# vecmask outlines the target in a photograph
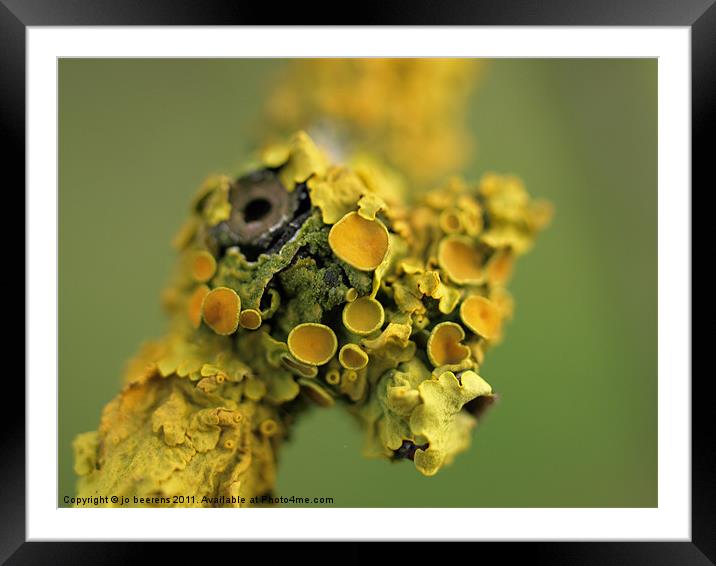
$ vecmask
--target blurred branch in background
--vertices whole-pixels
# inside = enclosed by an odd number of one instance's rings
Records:
[[[468,104],[486,63],[475,59],[293,59],[278,74],[266,105],[264,131],[280,138],[296,130],[305,130],[321,145],[326,147],[333,161],[343,162],[369,154],[401,172],[412,188],[424,189],[461,170],[476,147],[467,119]]]

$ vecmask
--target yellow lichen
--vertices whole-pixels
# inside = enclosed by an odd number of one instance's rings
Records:
[[[336,402],[330,392],[314,380],[308,379],[299,379],[299,383],[301,387],[301,391],[314,403],[322,407],[330,407]]]
[[[328,384],[334,386],[340,384],[341,374],[341,367],[339,363],[334,358],[326,367],[325,372],[323,376],[324,381]]]
[[[358,201],[358,214],[363,218],[370,220],[375,220],[377,213],[382,210],[386,210],[387,206],[385,202],[381,197],[374,193],[363,194]]]
[[[274,143],[263,148],[260,157],[262,163],[266,166],[272,168],[276,168],[286,163],[289,159],[291,150],[291,146],[288,144],[278,143]]]
[[[443,231],[449,234],[453,234],[461,232],[463,228],[462,218],[457,211],[448,209],[450,210],[445,210],[440,214],[439,223]]]
[[[266,419],[260,423],[259,428],[261,434],[267,437],[274,436],[278,432],[279,428],[278,423],[273,419]]]
[[[328,165],[326,157],[315,145],[309,136],[301,130],[292,137],[288,151],[266,149],[262,157],[269,160],[266,164],[270,166],[278,166],[277,159],[284,156],[288,159],[283,163],[279,173],[279,180],[289,193],[294,190],[296,185],[307,181],[314,175],[320,175],[324,173]]]
[[[489,340],[499,336],[501,327],[502,317],[498,308],[493,302],[486,298],[478,295],[472,295],[465,299],[460,307],[460,316],[464,324],[471,330],[477,334]]]
[[[340,391],[352,401],[355,402],[362,400],[367,391],[367,382],[365,370],[358,371],[353,369],[345,369],[342,374],[341,377]]]
[[[194,290],[188,301],[188,315],[190,322],[194,328],[198,328],[201,324],[202,310],[202,306],[204,299],[209,292],[209,287],[205,285],[201,285]]]
[[[356,173],[345,167],[330,167],[325,174],[311,178],[308,183],[312,204],[321,210],[323,222],[327,224],[334,224],[347,214],[355,209],[358,202],[368,189]]]
[[[356,370],[363,369],[369,362],[369,357],[364,350],[355,344],[350,343],[343,346],[340,351],[338,356],[340,364],[347,369]]]
[[[205,250],[201,250],[194,252],[191,262],[191,271],[194,279],[199,282],[204,283],[210,280],[216,272],[216,261],[212,254]]]
[[[335,355],[337,348],[337,339],[335,334],[331,328],[325,325],[316,323],[305,323],[297,326],[292,329],[288,336],[287,342],[288,348],[292,355],[300,362],[305,364],[317,366],[325,364]]]
[[[479,189],[482,195],[486,197],[488,211],[497,219],[515,222],[519,222],[525,218],[529,203],[529,197],[522,183],[518,178],[508,175],[499,175],[492,173],[487,173],[480,181]]]
[[[342,318],[344,326],[352,333],[363,336],[368,335],[376,331],[383,325],[385,318],[384,310],[380,302],[370,297],[361,297],[345,305],[343,311]]]
[[[486,267],[488,281],[491,285],[500,286],[504,286],[509,280],[512,274],[514,263],[514,256],[509,250],[505,249],[496,252],[489,260]]]
[[[386,162],[375,155],[361,150],[358,150],[350,156],[348,164],[357,173],[371,193],[380,198],[386,204],[384,211],[388,214],[392,214],[398,211],[403,206],[408,188],[406,179],[403,173],[389,166]]]
[[[457,236],[448,236],[441,240],[438,249],[438,262],[450,280],[458,284],[481,284],[485,278],[483,256],[474,244],[469,238]]]
[[[388,232],[384,224],[378,220],[368,220],[360,216],[355,212],[349,212],[331,228],[328,238],[329,245],[337,257],[359,270],[366,271],[375,270],[381,263],[388,252],[389,242]]]
[[[500,340],[502,321],[512,316],[513,302],[505,287],[516,257],[528,249],[551,216],[551,206],[531,201],[515,177],[487,174],[476,187],[455,176],[436,189],[416,196],[414,206],[405,198],[419,174],[390,170],[388,155],[370,156],[364,147],[328,147],[333,155],[344,154],[347,165],[333,165],[304,132],[299,132],[289,142],[270,146],[262,153],[262,165],[253,164],[235,179],[220,175],[207,179],[191,206],[190,219],[177,241],[183,257],[193,261],[182,264],[164,302],[173,319],[168,336],[146,345],[127,367],[124,391],[105,409],[98,433],[80,437],[75,445],[81,494],[108,492],[131,495],[185,493],[233,496],[270,493],[275,484],[276,451],[306,400],[328,407],[340,397],[362,421],[370,454],[393,459],[409,458],[424,475],[434,474],[467,447],[476,417],[462,406],[492,390],[476,373],[488,349]],[[236,231],[236,193],[269,176],[278,176],[280,194],[272,204],[287,207],[274,213],[279,222],[249,241]],[[459,137],[446,136],[439,113],[430,130],[404,145],[427,168],[437,149],[451,153]],[[363,97],[359,102],[361,119],[369,120],[374,99]],[[417,123],[404,123],[400,127],[409,138]],[[376,65],[390,75],[401,65]],[[389,148],[391,131],[375,144]],[[433,91],[433,85],[415,82],[412,86]],[[403,68],[414,82],[413,66]],[[458,320],[473,332],[467,337]],[[336,100],[323,100],[336,111]]]
[[[320,123],[327,120],[336,127],[348,132],[352,141],[359,149],[383,156],[412,180],[421,184],[432,182],[462,165],[471,153],[472,141],[467,128],[466,103],[479,75],[482,62],[472,59],[434,59],[404,58],[330,59],[296,60],[284,70],[283,88],[277,89],[267,104],[267,119],[279,128],[291,130],[308,123]]]
[[[239,316],[241,308],[241,301],[238,295],[233,289],[225,287],[218,287],[210,291],[205,297],[202,304],[202,316],[207,325],[218,334],[223,335],[228,335],[233,333],[237,330],[239,322]]]
[[[192,216],[184,223],[178,232],[177,232],[172,240],[172,246],[179,251],[183,250],[188,247],[196,235],[199,224],[197,218]]]
[[[283,355],[281,358],[281,363],[293,373],[301,377],[307,377],[311,378],[316,376],[318,374],[318,370],[316,366],[300,362],[290,355]]]
[[[427,355],[432,364],[437,367],[448,365],[458,364],[470,356],[470,352],[469,348],[461,343],[465,337],[465,333],[462,327],[458,324],[451,322],[443,322],[434,327],[428,339],[427,346]]]
[[[262,323],[262,318],[261,314],[258,310],[254,309],[246,309],[240,312],[239,323],[242,328],[245,328],[250,330],[254,330],[260,327]]]
[[[503,287],[496,287],[491,290],[490,299],[499,309],[503,319],[512,319],[514,312],[514,299],[508,290]]]
[[[466,449],[470,440],[469,434],[475,423],[474,419],[460,411],[464,404],[474,398],[491,394],[493,389],[478,375],[472,371],[464,371],[459,380],[453,372],[445,372],[436,379],[424,380],[418,388],[422,402],[410,415],[410,430],[417,438],[417,443],[425,443],[426,449],[417,451],[414,460],[417,469],[425,475],[433,475],[444,465],[451,462],[456,454]]]
[[[209,178],[204,182],[195,200],[195,205],[203,201],[203,217],[208,226],[215,226],[221,222],[229,219],[231,212],[231,206],[229,199],[230,179],[224,175],[217,175]]]

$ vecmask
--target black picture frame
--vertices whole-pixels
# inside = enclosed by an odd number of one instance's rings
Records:
[[[370,24],[411,25],[689,26],[691,30],[692,68],[692,179],[705,182],[707,167],[713,160],[706,137],[716,124],[714,108],[716,97],[716,6],[713,0],[549,0],[506,0],[486,2],[412,0],[408,3],[357,4],[352,25]],[[282,25],[288,23],[316,24],[322,17],[329,24],[344,25],[338,10],[313,15],[302,5],[177,0],[0,0],[0,120],[6,145],[2,154],[6,194],[25,184],[25,42],[27,26],[180,25]],[[667,564],[696,565],[716,564],[716,455],[710,397],[707,393],[709,374],[701,373],[692,378],[692,537],[690,542],[482,543],[478,550],[467,550],[476,559],[495,554],[503,561],[520,560],[549,564]],[[65,564],[124,563],[146,552],[147,543],[53,543],[25,542],[25,406],[0,410],[0,453],[3,459],[0,468],[0,559],[10,564]],[[4,380],[2,391],[4,399],[24,399],[24,383],[16,378]],[[377,553],[367,545],[348,552],[338,549],[339,557],[359,562],[372,559]],[[386,552],[404,560],[418,551],[411,543],[404,543]],[[189,558],[185,545],[171,545],[175,550],[161,549],[165,560],[172,560],[172,553]]]

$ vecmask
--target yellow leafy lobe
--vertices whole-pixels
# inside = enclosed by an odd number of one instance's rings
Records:
[[[424,380],[418,388],[423,403],[412,412],[410,418],[410,429],[418,438],[421,445],[424,438],[428,445],[427,450],[418,450],[415,455],[415,466],[424,475],[434,475],[445,463],[449,463],[457,453],[465,450],[469,444],[469,432],[475,423],[471,417],[460,412],[465,403],[477,397],[492,394],[492,388],[478,375],[470,370],[461,373],[460,380],[451,372],[445,372],[436,379]]]
[[[215,226],[221,222],[229,219],[231,212],[231,206],[229,199],[230,180],[227,176],[221,175],[217,175],[207,179],[202,186],[195,200],[195,203],[204,202],[202,215],[204,220],[208,226]]]
[[[334,224],[347,214],[355,209],[362,196],[367,193],[368,189],[358,175],[347,167],[329,167],[325,175],[316,176],[308,180],[308,186],[312,204],[321,210],[323,222],[327,224]]]
[[[280,165],[279,179],[284,188],[290,192],[294,190],[296,185],[307,181],[314,175],[322,175],[328,167],[328,162],[325,156],[316,146],[309,136],[301,130],[293,136],[288,147],[271,147],[266,149],[261,157],[268,167],[276,167]]]

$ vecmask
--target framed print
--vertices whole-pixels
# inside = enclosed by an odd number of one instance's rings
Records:
[[[291,26],[217,3],[138,6],[122,2],[58,4],[4,0],[0,8],[3,122],[12,184],[26,186],[26,381],[7,379],[7,396],[25,409],[4,427],[3,556],[10,563],[94,560],[104,545],[119,541],[471,541],[517,560],[523,552],[544,563],[709,564],[716,557],[713,442],[704,379],[691,373],[691,185],[706,164],[705,134],[713,123],[715,9],[709,2],[622,4],[617,12],[581,3],[553,2],[536,12],[521,5],[432,7],[418,1],[406,14],[377,9],[351,25]],[[111,555],[119,562],[140,549],[129,543]]]

